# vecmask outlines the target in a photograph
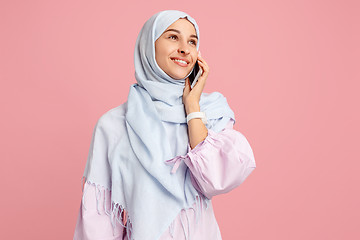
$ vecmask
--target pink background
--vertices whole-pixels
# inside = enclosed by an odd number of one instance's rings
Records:
[[[81,199],[81,180],[95,123],[102,114],[126,101],[130,84],[135,83],[133,61],[133,54],[136,37],[145,21],[156,12],[167,9],[177,9],[187,12],[197,20],[201,34],[201,52],[211,69],[204,92],[219,91],[226,96],[236,115],[235,129],[246,135],[254,151],[257,168],[241,186],[227,194],[215,197],[213,201],[216,215],[224,239],[244,239],[249,240],[360,239],[359,144],[359,114],[360,64],[359,1],[238,1],[113,1],[9,1],[1,0],[0,7],[1,148],[0,239],[72,239]]]

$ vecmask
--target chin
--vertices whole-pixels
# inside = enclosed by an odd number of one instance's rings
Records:
[[[172,76],[171,77],[175,80],[180,80],[184,78],[185,76],[184,77]]]
[[[168,74],[169,76],[176,80],[178,80],[183,79],[187,76],[188,72],[184,73],[185,72],[178,72],[174,73]]]
[[[186,74],[182,75],[173,75],[172,78],[176,80],[180,80],[183,79],[188,75]]]
[[[171,72],[169,71],[170,73],[171,74],[167,73],[171,78],[172,78],[176,80],[180,80],[185,78],[190,72],[191,71],[189,70],[193,68],[189,68],[189,66],[185,68],[179,69],[179,67],[173,68],[173,66],[169,66],[168,69],[168,70],[172,70]],[[173,61],[172,64],[174,64]]]

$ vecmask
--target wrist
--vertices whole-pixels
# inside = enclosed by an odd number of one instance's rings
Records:
[[[191,112],[193,113],[189,113],[186,118],[188,124],[188,126],[192,119],[198,119],[202,121],[204,123],[202,124],[207,124],[207,120],[205,112]]]
[[[189,114],[193,112],[200,112],[200,105],[197,103],[191,103],[193,104],[189,104],[185,105],[186,114],[188,115]]]

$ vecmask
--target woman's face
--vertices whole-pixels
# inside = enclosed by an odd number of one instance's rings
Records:
[[[155,41],[155,55],[156,61],[160,68],[167,74],[174,79],[182,79],[186,77],[192,69],[196,62],[198,55],[196,46],[197,44],[197,40],[196,31],[192,23],[185,19],[179,19],[168,27],[159,38]],[[177,61],[182,60],[184,61]]]

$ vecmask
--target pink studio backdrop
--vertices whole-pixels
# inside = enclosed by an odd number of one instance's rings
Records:
[[[257,168],[241,186],[229,193],[213,198],[215,212],[224,240],[247,240],[360,239],[359,144],[359,80],[360,5],[358,1],[220,1],[150,1],[44,1],[2,1],[0,7],[1,153],[0,239],[72,239],[81,199],[81,180],[95,123],[102,114],[126,101],[130,84],[135,83],[133,60],[135,40],[144,22],[159,10],[176,9],[187,12],[197,20],[201,34],[201,52],[211,69],[204,92],[219,91],[225,95],[236,116],[235,128],[246,136],[254,151]]]

